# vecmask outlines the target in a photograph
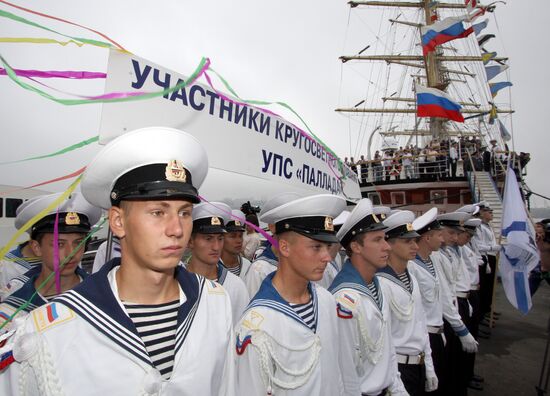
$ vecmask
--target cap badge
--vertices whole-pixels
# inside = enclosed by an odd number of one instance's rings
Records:
[[[176,182],[181,182],[186,183],[186,175],[185,170],[181,162],[177,160],[172,160],[167,164],[165,174],[166,180]]]
[[[379,223],[380,221],[377,216],[378,215],[372,214],[372,219],[376,222],[374,223]]]
[[[211,225],[221,225],[221,222],[219,218],[215,216],[211,218]]]
[[[460,226],[464,226],[464,220],[460,220],[459,223]]]
[[[329,216],[325,217],[325,223],[324,225],[325,231],[334,231],[333,218]]]
[[[407,231],[410,232],[414,231],[414,228],[412,224],[411,223],[407,223],[406,226]]]
[[[235,220],[235,226],[241,226],[242,225],[240,221],[239,220]]]
[[[380,213],[382,214],[379,214],[379,216],[383,221],[386,217],[387,216],[383,213]]]
[[[68,225],[79,225],[80,223],[80,219],[77,213],[75,212],[68,212],[65,217],[65,224]]]

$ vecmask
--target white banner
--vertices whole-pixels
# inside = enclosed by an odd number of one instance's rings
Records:
[[[119,103],[103,104],[100,129],[100,143],[104,144],[119,135],[138,128],[150,126],[165,126],[177,128],[192,134],[204,145],[208,154],[210,169],[200,194],[209,200],[224,201],[236,208],[249,199],[253,204],[263,202],[279,192],[293,191],[306,195],[325,193],[337,194],[352,200],[359,200],[361,196],[356,174],[344,165],[345,178],[341,174],[336,160],[314,138],[309,138],[295,126],[282,118],[254,107],[226,100],[207,85],[196,83],[190,86],[154,99]],[[159,91],[174,86],[181,80],[188,78],[137,56],[111,50],[105,92],[128,92],[133,90],[151,92]]]

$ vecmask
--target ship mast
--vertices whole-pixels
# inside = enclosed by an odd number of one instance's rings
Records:
[[[442,49],[437,48],[426,56],[412,55],[349,55],[339,57],[343,63],[351,60],[370,61],[384,61],[389,64],[391,63],[400,65],[425,69],[427,85],[440,90],[445,90],[452,79],[447,76],[451,74],[476,76],[473,74],[442,67],[442,62],[483,62],[482,56],[444,55]],[[375,6],[416,8],[424,10],[425,24],[430,25],[434,23],[431,17],[433,8],[450,9],[466,9],[465,4],[438,2],[430,7],[431,0],[422,0],[418,1],[351,1],[347,3],[353,8],[359,6]],[[350,108],[336,108],[336,112],[357,113],[412,113],[416,113],[416,109],[410,108],[398,108],[394,109],[380,108],[360,108],[356,107]],[[431,136],[432,140],[438,140],[450,134],[445,129],[445,119],[431,117],[429,124],[429,133],[425,130],[418,135]],[[462,109],[461,112],[467,114],[487,114],[491,109],[481,107],[481,104],[469,103],[465,105],[475,107],[475,109]],[[397,101],[408,102],[416,102],[415,98],[401,98]],[[497,113],[513,113],[513,110],[505,109],[497,109]],[[413,26],[421,26],[412,23],[390,20],[390,21]],[[499,58],[494,61],[506,62],[507,58]],[[408,130],[405,135],[410,134]],[[370,149],[368,155],[370,156]]]

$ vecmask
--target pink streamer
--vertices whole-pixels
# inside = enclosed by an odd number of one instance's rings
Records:
[[[80,79],[105,79],[107,75],[101,72],[75,71],[47,71],[33,70],[13,69],[16,75],[22,77],[50,78]],[[0,68],[0,75],[7,75],[5,68]]]
[[[59,232],[58,228],[59,222],[59,207],[56,213],[56,216],[54,226],[53,241],[54,267],[55,277],[56,293],[59,294],[61,293],[60,278],[60,269],[59,262],[60,264],[59,245]]]
[[[234,215],[232,213],[225,210],[208,201],[207,199],[199,195],[199,198],[204,202],[214,207],[222,212],[226,214],[231,218],[238,220],[254,229],[261,234],[276,248],[278,248],[278,241],[271,235],[259,227],[248,221],[247,220]]]

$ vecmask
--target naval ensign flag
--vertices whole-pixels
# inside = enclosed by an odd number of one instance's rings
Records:
[[[535,242],[535,234],[534,229],[530,221],[522,198],[514,171],[509,167],[507,171],[506,182],[504,194],[502,229],[503,244],[500,257],[500,271],[505,292],[510,303],[524,314],[528,313],[532,305],[528,281],[529,272],[536,266],[540,258]]]

